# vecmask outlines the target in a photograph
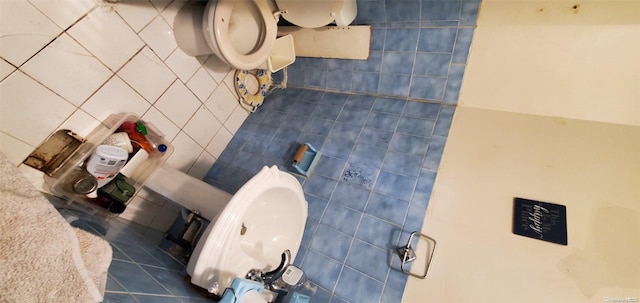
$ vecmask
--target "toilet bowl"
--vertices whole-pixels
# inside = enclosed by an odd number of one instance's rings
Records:
[[[276,166],[264,167],[232,196],[212,186],[169,167],[165,164],[156,171],[145,184],[146,187],[170,199],[185,208],[198,210],[202,216],[211,221],[196,245],[187,266],[187,272],[191,277],[191,283],[206,289],[214,286],[221,290],[230,286],[235,277],[244,277],[251,269],[272,270],[280,265],[282,253],[288,249],[294,260],[300,245],[307,216],[307,205],[302,188],[297,179],[290,174],[279,170]]]
[[[210,1],[194,1],[188,2],[178,11],[173,24],[174,36],[178,46],[187,54],[193,56],[200,56],[214,54],[224,63],[234,68],[244,70],[252,70],[264,65],[269,57],[277,36],[277,23],[280,15],[293,24],[301,27],[316,28],[334,22],[339,26],[347,26],[354,20],[357,12],[356,0],[212,0]]]
[[[193,56],[200,56],[213,54],[226,64],[237,69],[249,70],[254,69],[267,61],[276,38],[277,32],[277,20],[269,6],[267,0],[213,0],[211,1],[194,1],[186,3],[179,11],[174,20],[174,36],[179,47],[187,54]]]

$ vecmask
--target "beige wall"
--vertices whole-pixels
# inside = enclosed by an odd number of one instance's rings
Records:
[[[640,125],[640,50],[640,1],[581,1],[577,2],[561,1],[485,1],[482,7],[459,102],[460,106],[465,106],[622,124]]]
[[[605,302],[618,299],[640,300],[640,1],[598,2],[581,2],[576,10],[573,2],[507,1],[483,1],[459,102],[447,142],[422,231],[439,241],[427,279],[410,278],[402,302]],[[514,196],[561,204],[567,206],[568,246],[558,245],[511,234]],[[420,271],[417,260],[414,269]]]

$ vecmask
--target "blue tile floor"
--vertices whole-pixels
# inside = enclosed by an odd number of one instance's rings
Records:
[[[65,203],[58,198],[51,196],[47,196],[60,212],[72,225],[102,237],[110,243],[113,251],[113,256],[109,271],[104,299],[103,303],[173,303],[212,302],[204,297],[184,281],[186,274],[184,260],[173,256],[168,251],[174,244],[164,239],[164,233],[117,218],[112,219],[107,222],[82,212],[67,208]]]
[[[405,243],[410,232],[421,228],[438,167],[455,108],[439,103],[427,103],[359,95],[291,88],[275,91],[256,112],[250,115],[205,177],[205,181],[232,194],[265,165],[276,165],[283,170],[289,170],[293,155],[300,143],[309,143],[321,151],[322,155],[315,169],[308,178],[298,175],[309,204],[309,214],[301,247],[295,261],[317,287],[311,302],[346,302],[355,303],[382,302],[397,303],[401,301],[407,277],[398,270],[399,260],[395,252],[395,246]]]

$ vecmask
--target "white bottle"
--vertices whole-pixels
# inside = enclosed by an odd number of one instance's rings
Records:
[[[129,154],[125,149],[119,147],[108,145],[98,145],[93,154],[87,163],[87,171],[94,176],[95,176],[98,182],[98,188],[102,187],[115,177],[126,162]]]

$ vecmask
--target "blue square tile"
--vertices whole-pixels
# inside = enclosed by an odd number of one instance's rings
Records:
[[[370,51],[368,60],[357,60],[354,64],[353,69],[354,71],[375,72],[380,72],[381,68],[383,53],[379,51]]]
[[[410,206],[408,210],[406,219],[404,224],[403,229],[407,231],[420,231],[422,227],[425,215],[425,210],[423,209]]]
[[[107,292],[104,296],[104,300],[103,303],[140,303],[130,295],[126,294],[115,293],[111,293]]]
[[[420,168],[423,158],[422,156],[408,155],[410,154],[389,151],[384,158],[384,162],[382,166],[382,170],[399,174],[405,176],[414,177],[418,177],[420,172]]]
[[[370,195],[370,191],[361,187],[356,186],[343,182],[339,182],[331,198],[331,203],[338,203],[346,206],[356,210],[363,211]]]
[[[302,239],[301,244],[301,246],[305,247],[309,247],[319,224],[318,222],[311,220],[313,219],[308,218],[306,222]]]
[[[293,115],[296,117],[304,117],[305,121],[312,113],[316,107],[316,103],[305,102],[300,101],[290,102],[289,106],[284,111],[290,114],[284,119],[289,119]],[[289,121],[288,124],[289,124],[293,121]]]
[[[328,200],[330,197],[338,182],[329,178],[318,175],[312,175],[308,179],[304,184],[303,187],[306,193],[319,197],[323,199]]]
[[[344,262],[348,251],[353,238],[354,237],[320,223],[310,244],[310,248],[332,258],[340,262]]]
[[[450,73],[445,90],[444,103],[449,104],[457,104],[458,100],[459,92],[461,87],[465,66],[463,65],[452,65],[450,69]]]
[[[335,71],[340,70],[345,71],[349,71],[353,70],[354,62],[358,62],[354,60],[340,59],[327,59],[327,68],[330,70]]]
[[[414,195],[411,201],[411,206],[421,209],[426,209],[430,200],[431,195],[437,172],[425,169],[422,169],[416,185]]]
[[[342,110],[342,106],[322,105],[318,106],[317,106],[312,114],[312,117],[324,119],[329,120],[335,120],[338,116]]]
[[[411,101],[406,104],[404,109],[403,116],[410,116],[417,117],[434,120],[436,119],[440,110],[440,104],[433,103],[419,102]]]
[[[340,90],[341,91],[346,91],[350,90],[351,86],[352,71],[332,70],[331,72],[331,76],[327,77],[326,86],[328,89]]]
[[[262,139],[262,138],[254,140],[247,142],[243,148],[242,147],[242,151],[249,153],[259,154],[264,152],[270,144],[270,141],[271,137],[269,137]]]
[[[364,214],[356,232],[356,238],[368,243],[372,244],[383,249],[393,249],[397,244],[399,236],[402,228],[399,226],[367,214]]]
[[[461,3],[457,1],[429,1],[422,1],[422,12],[421,16],[423,20],[459,20]]]
[[[449,106],[443,106],[438,116],[434,130],[434,135],[440,136],[447,137],[451,126],[453,117],[456,108]]]
[[[296,63],[293,64],[288,66],[287,70],[288,72],[288,84],[291,85],[298,85],[303,86],[305,82],[305,70],[306,68],[300,64],[294,64]],[[269,100],[269,102],[273,101],[274,100]]]
[[[401,302],[404,292],[405,287],[408,277],[407,275],[399,271],[395,270],[390,270],[388,277],[386,281],[381,301],[381,303],[394,303]]]
[[[266,149],[263,152],[262,156],[267,159],[277,160],[278,162],[282,162],[287,161],[291,159],[291,145],[275,143],[277,141],[272,141],[272,144],[268,145]]]
[[[389,21],[420,21],[420,1],[396,1],[385,1],[386,11],[386,20]]]
[[[460,26],[469,26],[476,25],[477,18],[479,10],[480,5],[480,1],[466,1],[462,3],[460,18]]]
[[[357,24],[362,24],[381,23],[386,21],[380,17],[384,18],[385,14],[385,1],[359,1],[357,4],[357,8],[358,12],[355,20]]]
[[[416,53],[415,66],[413,71],[413,75],[427,76],[438,77],[447,77],[449,69],[449,65],[451,61],[451,54],[447,53]]]
[[[382,94],[392,96],[407,97],[409,94],[409,86],[411,82],[411,76],[409,75],[383,74],[381,74],[380,86],[379,87],[378,92]]]
[[[347,94],[341,93],[330,92],[326,92],[320,102],[322,104],[329,105],[333,105],[342,107],[345,103],[348,96]]]
[[[326,69],[328,64],[329,59],[319,58],[315,58],[307,57],[303,59],[302,59],[306,67],[311,67],[315,68]]]
[[[365,125],[368,128],[373,128],[381,130],[394,131],[400,118],[400,115],[392,113],[388,113],[379,111],[372,111],[369,116]]]
[[[365,123],[369,114],[370,110],[366,109],[352,108],[348,108],[344,107],[336,120],[344,123],[353,124],[361,126]]]
[[[377,193],[373,193],[370,198],[366,207],[365,212],[378,218],[401,226],[404,222],[409,205],[409,202]]]
[[[383,161],[385,157],[386,149],[378,148],[367,145],[357,143],[349,159],[349,164],[359,164],[372,167],[379,168],[382,166]]]
[[[324,302],[335,303],[350,303],[341,298],[337,296],[333,296],[330,301],[321,301],[324,303]]]
[[[158,260],[146,251],[140,246],[136,244],[129,242],[125,242],[110,240],[111,245],[116,247],[132,260],[137,263],[158,266],[163,266],[163,264]]]
[[[309,280],[326,289],[333,290],[342,269],[342,264],[313,250],[308,250],[302,263],[302,269],[309,279]]]
[[[409,177],[401,175],[383,171],[381,171],[377,179],[375,186],[375,191],[381,193],[393,196],[408,201],[411,199],[415,185],[417,181],[417,177]]]
[[[248,136],[241,133],[237,133],[231,140],[225,149],[226,153],[227,149],[232,150],[241,150],[244,145],[248,140]],[[233,151],[230,152],[233,154]]]
[[[385,52],[394,51],[415,52],[418,40],[420,30],[417,28],[388,28],[387,30],[384,50]]]
[[[299,268],[301,267],[303,261],[306,254],[308,250],[307,246],[305,246],[301,245],[299,248],[297,253],[293,262],[293,264]]]
[[[362,144],[384,149],[387,149],[392,139],[393,133],[392,131],[387,131],[369,128],[365,127],[362,131],[356,144]]]
[[[272,143],[273,142],[286,145],[289,144],[294,143],[299,136],[300,136],[301,132],[300,130],[296,128],[292,128],[280,127],[272,139]]]
[[[307,68],[304,72],[304,85],[313,87],[326,88],[327,70],[325,69],[311,68]]]
[[[326,155],[332,157],[342,159],[346,159],[349,155],[354,147],[355,143],[350,141],[346,141],[345,139],[338,137],[330,137],[326,139],[321,151]]]
[[[391,113],[397,113],[399,114],[403,112],[404,107],[406,103],[406,101],[402,100],[386,98],[377,98],[374,104],[373,110]]]
[[[261,127],[268,126],[276,127],[276,128],[280,126],[284,120],[282,119],[283,113],[284,112],[272,111],[263,111],[263,116],[264,116],[260,123]]]
[[[301,91],[298,96],[299,100],[306,102],[313,103],[317,103],[321,100],[324,95],[324,91],[308,90],[301,90]]]
[[[341,205],[337,203],[329,203],[325,211],[325,213],[320,223],[329,226],[336,229],[341,232],[353,236],[359,223],[362,212],[351,209]]]
[[[445,88],[446,80],[445,78],[438,78],[430,77],[414,76],[411,85],[410,92],[410,96],[415,98],[440,101],[444,99],[443,98]]]
[[[347,99],[345,103],[344,108],[354,108],[370,110],[372,108],[375,101],[375,97],[371,96],[363,95],[350,95]]]
[[[318,161],[314,173],[333,179],[338,180],[344,168],[346,163],[346,159],[340,159],[324,156],[322,156]]]
[[[422,28],[420,32],[418,47],[418,52],[437,52],[450,53],[452,52],[455,41],[457,30],[456,28]]]
[[[357,92],[372,93],[376,93],[378,90],[380,78],[380,73],[362,72],[354,72],[352,78],[352,91]]]
[[[264,113],[264,111],[256,110],[256,111],[247,117],[244,122],[243,125],[247,123],[251,123],[258,124],[260,123],[264,116],[262,113]]]
[[[429,139],[428,137],[415,136],[406,134],[398,133],[394,133],[389,146],[389,150],[396,151],[418,156],[425,156],[428,147]]]
[[[346,141],[352,142],[356,141],[360,133],[362,128],[360,125],[350,124],[340,122],[336,122],[328,136],[329,139],[339,138]]]
[[[429,146],[426,157],[422,166],[424,168],[437,171],[441,159],[445,144],[447,138],[438,136],[433,136],[430,141]]]
[[[384,284],[363,274],[349,268],[345,267],[341,274],[335,290],[335,294],[345,299],[349,302],[368,303],[376,303],[380,301]]]
[[[328,120],[321,118],[311,117],[307,123],[307,124],[303,130],[306,133],[321,135],[328,135],[332,128],[334,123],[332,120]]]
[[[459,28],[456,40],[453,54],[452,59],[452,63],[466,64],[468,56],[474,30],[473,28]]]
[[[122,292],[126,291],[122,286],[111,277],[109,276],[107,276],[106,291],[108,292],[112,291],[117,292]]]
[[[455,21],[433,20],[422,20],[420,23],[420,27],[423,28],[454,28],[458,27],[459,23],[459,21]]]
[[[371,33],[370,51],[380,51],[384,50],[384,44],[386,33],[386,28],[372,28]]]
[[[134,261],[125,254],[122,251],[112,244],[111,243],[112,249],[112,258],[114,259],[126,261]],[[112,240],[111,242],[113,242]]]
[[[388,52],[388,51],[383,54],[381,72],[387,74],[403,74],[408,75],[412,74],[415,54],[410,52]]]
[[[341,178],[342,181],[360,186],[371,189],[375,183],[378,176],[380,170],[379,167],[370,166],[366,164],[363,164],[354,162],[350,162],[345,169]]]
[[[371,277],[379,281],[385,281],[389,270],[388,254],[386,250],[382,249],[359,240],[355,240],[350,250],[345,263],[346,265]]]
[[[154,257],[160,261],[163,265],[162,267],[167,269],[174,270],[180,270],[184,268],[184,264],[179,262],[173,257],[164,250],[160,248],[154,244],[152,248],[146,250]]]
[[[426,137],[430,137],[433,131],[435,121],[431,120],[413,117],[402,116],[398,124],[396,132],[401,133],[413,135]]]
[[[160,268],[148,266],[142,266],[145,271],[151,275],[154,279],[160,283],[171,292],[171,294],[178,296],[192,297],[196,297],[200,296],[199,293],[188,284],[184,280],[184,275],[182,271],[167,270]]]
[[[127,291],[132,292],[170,295],[169,291],[163,287],[141,268],[134,263],[125,262],[117,260],[113,260],[109,268],[109,274],[121,285],[126,288]]]
[[[326,208],[328,201],[324,199],[311,195],[305,195],[308,203],[308,218],[313,220],[317,222],[320,222]]]

